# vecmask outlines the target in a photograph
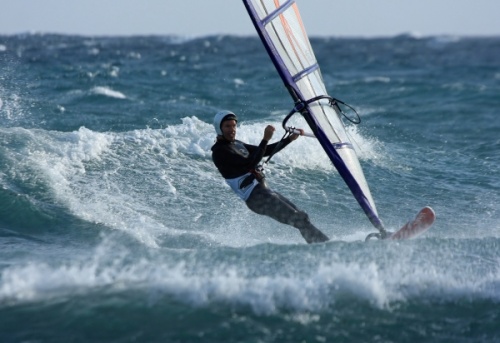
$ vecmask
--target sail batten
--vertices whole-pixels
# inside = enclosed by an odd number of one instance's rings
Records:
[[[315,64],[307,68],[293,76],[292,77],[293,81],[297,82],[298,81],[309,74],[319,69],[319,65],[317,64]]]
[[[289,7],[295,3],[295,0],[288,0],[283,4],[278,7],[266,17],[261,21],[262,25],[265,26],[271,22],[282,13]]]

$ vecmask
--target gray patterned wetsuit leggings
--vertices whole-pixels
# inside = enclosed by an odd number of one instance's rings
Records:
[[[307,243],[315,243],[328,241],[330,239],[311,223],[307,214],[299,209],[291,202],[286,198],[280,194],[268,188],[261,184],[258,184],[255,188],[246,202],[249,209],[256,213],[268,216],[284,224],[290,225],[298,229]]]

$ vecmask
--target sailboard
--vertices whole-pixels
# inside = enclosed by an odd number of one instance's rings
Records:
[[[286,126],[286,122],[293,114],[298,112],[303,116],[317,139],[370,221],[379,231],[382,237],[386,237],[386,231],[380,219],[366,179],[355,151],[347,133],[341,116],[343,112],[338,105],[344,103],[331,97],[327,93],[320,69],[305,29],[295,0],[242,0],[255,27],[271,59],[295,104],[293,109],[283,122],[285,130],[291,129]]]

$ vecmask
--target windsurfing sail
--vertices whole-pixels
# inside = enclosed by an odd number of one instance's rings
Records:
[[[279,74],[295,103],[295,107],[287,118],[295,112],[300,112],[332,162],[371,222],[380,232],[385,233],[385,229],[379,217],[365,177],[354,149],[350,141],[341,118],[341,110],[335,100],[328,96],[318,64],[305,29],[295,0],[242,0],[265,47]]]

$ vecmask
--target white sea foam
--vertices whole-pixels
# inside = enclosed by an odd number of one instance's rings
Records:
[[[364,82],[369,83],[390,83],[391,81],[392,80],[388,77],[382,76],[371,76],[373,77],[368,77],[364,78]]]
[[[148,197],[147,191],[141,196],[134,197],[134,188],[140,187],[142,180],[136,177],[135,172],[127,163],[133,164],[134,156],[129,160],[121,155],[120,146],[124,142],[114,134],[94,132],[82,127],[78,131],[67,133],[48,132],[39,130],[31,136],[30,150],[25,154],[29,157],[19,162],[27,165],[28,169],[27,174],[32,170],[37,170],[36,177],[44,180],[51,191],[55,201],[66,207],[76,216],[84,220],[105,225],[111,228],[126,232],[144,244],[150,246],[156,246],[157,230],[164,228],[149,212],[148,206],[144,204],[142,197]],[[127,186],[133,189],[127,193]]]
[[[15,94],[2,94],[4,93],[0,84],[0,96],[2,95],[4,96],[3,101],[0,97],[0,118],[3,117],[9,121],[13,121],[24,118],[26,113],[22,104],[22,99],[19,95]]]
[[[93,94],[102,95],[113,98],[120,99],[126,99],[127,97],[122,93],[118,91],[116,91],[108,87],[104,86],[98,86],[91,89],[91,93]]]
[[[360,261],[342,261],[333,255],[330,262],[324,261],[306,270],[284,271],[255,275],[250,271],[235,264],[212,262],[209,268],[202,263],[192,263],[189,259],[179,262],[171,262],[158,256],[152,259],[139,259],[132,262],[125,262],[128,251],[107,243],[98,247],[90,259],[67,260],[56,265],[37,262],[7,267],[0,273],[0,302],[18,302],[44,300],[80,293],[84,294],[98,291],[105,286],[108,291],[136,290],[160,292],[190,305],[203,306],[219,303],[248,306],[257,314],[273,314],[284,310],[295,312],[319,311],[337,306],[337,302],[345,302],[351,299],[367,303],[378,309],[390,309],[393,305],[417,298],[442,301],[453,301],[465,298],[500,300],[500,294],[497,287],[500,282],[500,272],[479,273],[469,270],[465,273],[460,267],[447,270],[438,269],[433,263],[416,264],[407,262],[403,255],[404,251],[399,252],[402,261],[395,260],[385,267],[374,261],[365,264]],[[306,258],[297,252],[296,258]]]
[[[463,39],[459,36],[453,35],[441,35],[433,37],[432,38],[429,43],[429,46],[434,47],[441,47],[446,46],[452,43],[456,43],[461,41]]]
[[[129,289],[141,288],[145,284],[149,288],[153,287],[192,305],[203,306],[215,302],[223,302],[250,306],[254,312],[270,314],[284,308],[299,311],[317,310],[334,305],[338,297],[347,294],[367,301],[378,307],[385,307],[393,299],[393,294],[386,289],[384,282],[374,264],[363,267],[357,264],[342,264],[320,265],[306,276],[302,275],[266,275],[253,277],[246,275],[246,271],[235,266],[213,265],[211,269],[193,270],[194,266],[186,262],[181,262],[174,265],[144,260],[123,266],[114,255],[115,263],[111,264],[101,260],[111,258],[102,256],[111,252],[107,251],[102,254],[97,252],[92,260],[66,262],[56,266],[38,262],[33,262],[24,266],[15,266],[4,269],[1,275],[0,294],[0,301],[29,301],[69,295],[78,292],[86,293],[103,286],[120,291],[124,284]]]
[[[100,51],[98,48],[94,47],[88,50],[88,52],[89,55],[95,56],[99,55]]]
[[[240,79],[241,78],[237,78],[233,80],[233,82],[237,88],[244,85],[245,84],[244,80]]]

